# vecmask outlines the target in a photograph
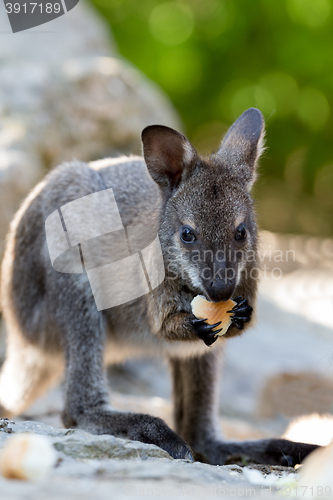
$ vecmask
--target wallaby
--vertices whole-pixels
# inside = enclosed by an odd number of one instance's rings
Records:
[[[65,406],[62,416],[65,427],[77,426],[95,434],[108,434],[154,444],[165,450],[174,458],[196,458],[212,464],[222,464],[233,455],[241,455],[260,463],[292,465],[301,462],[316,446],[275,439],[241,442],[225,442],[220,435],[217,400],[220,362],[224,339],[238,334],[249,325],[257,291],[256,261],[246,257],[257,253],[257,230],[250,190],[256,178],[256,165],[262,149],[264,122],[260,110],[252,108],[244,112],[228,131],[218,151],[203,159],[183,135],[168,127],[157,125],[147,126],[142,133],[143,156],[106,159],[87,164],[75,161],[61,165],[49,173],[28,196],[12,222],[2,267],[2,308],[7,327],[7,352],[0,379],[0,412],[2,417],[11,417],[21,413],[65,372]],[[52,265],[46,239],[46,220],[54,213],[63,212],[61,223],[68,237],[69,231],[64,209],[75,200],[112,189],[125,228],[136,223],[156,227],[164,261],[164,280],[139,298],[108,308],[97,308],[87,268],[80,272],[58,272]],[[110,407],[103,368],[105,363],[117,363],[130,357],[150,354],[167,356],[170,364],[173,382],[175,433],[160,419],[148,415],[115,411]],[[233,298],[237,304],[232,311],[233,323],[223,337],[217,337],[216,326],[194,317],[190,303],[198,294],[215,303]],[[70,221],[71,227],[78,228],[86,223],[78,210]],[[87,258],[78,243],[75,248],[84,266]],[[97,209],[106,219],[108,211],[101,202]],[[105,246],[96,244],[93,252],[105,252]]]

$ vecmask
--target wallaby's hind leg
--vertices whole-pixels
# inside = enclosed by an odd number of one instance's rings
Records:
[[[175,359],[171,361],[175,392],[175,416],[176,430],[181,436],[192,448],[197,459],[216,465],[223,465],[228,459],[237,457],[263,464],[282,465],[292,466],[300,462],[318,446],[294,442],[283,439],[268,439],[248,441],[224,442],[219,435],[219,426],[217,420],[217,394],[219,374],[220,353],[216,350],[211,350],[206,355],[196,358],[192,358],[183,360]]]
[[[77,426],[95,434],[111,434],[115,436],[157,445],[168,452],[174,458],[192,458],[191,452],[186,443],[159,418],[143,414],[114,411],[109,405],[108,392],[104,376],[103,355],[105,335],[105,327],[103,315],[97,311],[95,304],[83,297],[76,301],[75,316],[66,315],[67,321],[61,326],[68,331],[64,332],[66,359],[65,406],[63,414],[63,421],[65,426]]]
[[[51,357],[44,354],[41,350],[21,339],[11,337],[8,342],[5,361],[0,372],[0,417],[5,417],[10,418],[20,414],[24,411],[51,386],[55,384],[60,379],[63,369],[63,362],[60,357]]]

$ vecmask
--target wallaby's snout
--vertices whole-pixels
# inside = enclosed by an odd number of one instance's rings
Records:
[[[213,302],[225,301],[230,299],[233,293],[235,286],[235,280],[226,278],[227,279],[220,279],[218,278],[214,280],[210,280],[208,284],[205,287],[210,300]]]
[[[235,270],[232,268],[227,266],[225,262],[217,264],[215,261],[212,267],[203,269],[201,278],[202,286],[206,296],[206,298],[213,302],[225,301],[230,299],[234,291],[236,284]]]

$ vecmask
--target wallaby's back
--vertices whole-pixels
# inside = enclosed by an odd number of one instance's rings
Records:
[[[5,255],[2,266],[1,296],[4,316],[8,324],[19,322],[18,331],[24,332],[27,339],[42,346],[51,351],[60,344],[55,315],[62,312],[52,310],[52,292],[61,293],[61,289],[69,286],[72,280],[81,280],[83,286],[87,286],[87,293],[91,293],[89,283],[85,275],[76,276],[58,273],[52,268],[45,233],[45,221],[50,214],[67,203],[108,188],[112,188],[125,226],[137,223],[151,225],[156,223],[160,201],[159,189],[149,175],[144,161],[137,157],[123,157],[102,160],[88,164],[76,161],[61,165],[55,169],[30,193],[13,220],[7,242]],[[77,220],[72,222],[80,226],[80,214],[77,214]],[[55,290],[53,285],[55,277],[59,288]],[[103,206],[100,206],[101,215],[103,218]]]

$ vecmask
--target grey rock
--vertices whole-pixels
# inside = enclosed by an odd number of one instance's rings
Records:
[[[261,487],[253,485],[244,477],[242,468],[236,465],[230,466],[212,466],[198,462],[192,463],[180,460],[174,460],[167,454],[155,446],[114,438],[110,436],[94,436],[82,431],[76,430],[57,429],[37,422],[17,422],[12,424],[13,433],[32,432],[48,436],[59,453],[59,460],[57,465],[45,480],[37,483],[7,480],[0,476],[1,498],[33,500],[45,498],[50,499],[109,499],[111,494],[115,500],[128,496],[161,496],[166,498],[176,496],[189,496],[195,499],[207,496],[218,498],[222,496],[229,498],[239,495],[248,496],[260,496],[267,499],[272,495],[269,491],[266,497]],[[0,451],[8,436],[0,427]],[[270,467],[263,470],[265,475],[271,472]],[[284,470],[275,472],[279,474],[292,472]]]
[[[109,435],[96,436],[81,430],[73,429],[60,429],[52,427],[42,423],[26,421],[24,422],[8,422],[0,418],[0,446],[4,444],[9,434],[13,435],[26,432],[48,436],[51,440],[56,450],[74,458],[83,459],[100,459],[111,458],[124,459],[137,458],[146,459],[150,457],[172,459],[168,453],[156,446],[134,441],[119,438]],[[12,430],[9,433],[8,428]]]
[[[91,160],[122,153],[141,153],[141,131],[147,125],[158,122],[171,126],[180,127],[180,123],[170,104],[153,83],[148,81],[135,69],[122,60],[116,58],[98,57],[69,60],[61,67],[61,71],[58,75],[58,82],[46,98],[47,119],[43,141],[39,141],[38,147],[43,158],[52,166],[64,160],[75,158]]]
[[[82,431],[75,431],[59,440],[54,440],[54,447],[65,454],[74,458],[89,459],[100,459],[109,458],[126,459],[137,458],[146,459],[150,457],[171,459],[167,452],[153,445],[149,445],[145,443],[129,441],[111,436],[92,436]]]
[[[0,59],[0,260],[3,252],[4,240],[10,222],[22,199],[50,168],[65,160],[76,158],[87,161],[121,153],[140,153],[140,133],[145,126],[154,123],[161,123],[181,129],[180,121],[169,100],[156,86],[125,61],[117,57],[117,50],[111,41],[105,25],[95,12],[82,1],[73,10],[52,22],[52,33],[43,29],[12,35],[1,33]]]

